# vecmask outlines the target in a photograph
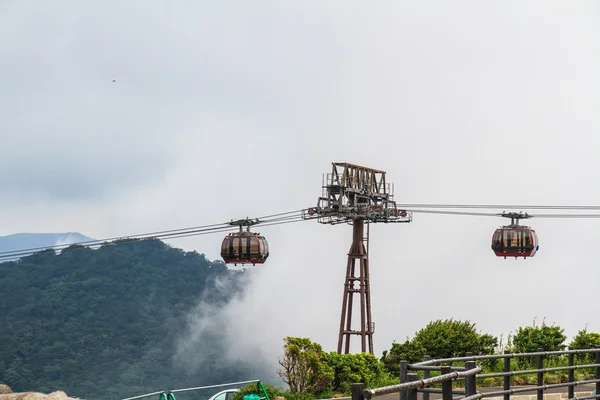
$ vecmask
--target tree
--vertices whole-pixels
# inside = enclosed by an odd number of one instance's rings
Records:
[[[535,320],[531,326],[519,327],[513,339],[514,351],[522,353],[525,352],[536,352],[540,348],[546,351],[556,351],[563,350],[565,346],[563,343],[566,339],[566,335],[564,335],[564,329],[556,325],[546,325],[544,321],[543,321],[541,326],[536,325]]]
[[[389,352],[385,350],[381,359],[387,371],[399,377],[399,364],[402,359],[412,363],[422,361],[426,351],[420,344],[409,340],[408,339],[403,343],[398,343],[394,342]]]
[[[334,378],[332,384],[332,390],[337,393],[349,393],[351,390],[351,384],[358,382],[364,383],[366,387],[371,387],[375,386],[387,376],[384,366],[374,355],[368,353],[348,354],[339,354],[336,352],[330,352],[327,356],[327,364],[334,370]]]
[[[427,354],[434,358],[447,358],[463,356],[468,352],[475,354],[492,354],[498,342],[497,338],[491,335],[478,333],[475,328],[475,322],[455,320],[451,318],[446,320],[438,320],[430,322],[426,327],[417,332],[413,340],[415,347],[420,347],[424,348]]]
[[[325,389],[332,381],[334,377],[334,371],[326,362],[327,355],[323,350],[320,344],[313,342],[307,338],[285,337],[284,356],[279,359],[279,364],[284,368],[277,371],[282,380],[289,385],[291,392],[308,392],[317,394]]]
[[[531,326],[519,327],[512,340],[513,346],[513,351],[519,353],[536,352],[540,349],[547,351],[555,351],[564,350],[565,345],[563,343],[567,337],[564,334],[564,329],[556,325],[546,325],[544,320],[541,326],[536,325],[535,320]],[[518,358],[517,362],[520,367],[532,366],[535,362],[533,357]]]
[[[244,272],[229,271],[222,261],[209,261],[198,253],[181,251],[155,239],[120,240],[94,250],[76,244],[58,253],[51,250],[45,250],[14,262],[0,262],[0,314],[2,321],[0,332],[0,381],[9,385],[15,392],[32,390],[46,392],[60,389],[75,397],[103,400],[150,392],[162,387],[188,387],[197,385],[198,375],[211,382],[242,381],[255,366],[249,360],[229,361],[222,358],[226,343],[220,335],[220,326],[205,332],[197,332],[188,314],[197,307],[199,294],[210,310],[218,310],[245,285]],[[173,354],[176,341],[187,327],[191,328],[190,343],[185,352]],[[216,289],[216,283],[222,280],[228,283]]]
[[[600,348],[600,334],[593,332],[587,332],[587,326],[582,330],[580,330],[569,345],[575,349],[583,349]],[[587,353],[585,354],[580,354],[576,355],[579,361],[594,363],[595,361],[595,353]]]

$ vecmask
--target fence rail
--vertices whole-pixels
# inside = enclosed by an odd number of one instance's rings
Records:
[[[195,387],[178,389],[158,391],[135,396],[122,399],[120,400],[136,400],[157,395],[168,392],[173,393],[201,390],[220,387],[239,386],[245,385],[251,383],[256,383],[261,381],[257,379],[253,380],[239,382],[227,383]]]
[[[442,394],[442,400],[476,400],[492,397],[503,397],[503,400],[510,400],[512,394],[519,394],[529,392],[537,392],[537,400],[543,400],[545,390],[556,388],[568,388],[567,398],[573,400],[600,399],[600,352],[600,348],[588,349],[571,349],[556,351],[545,351],[540,348],[537,352],[519,353],[511,353],[506,350],[503,354],[485,355],[474,355],[468,354],[463,357],[459,357],[440,359],[431,359],[427,355],[422,362],[412,363],[405,361],[400,361],[400,384],[364,390],[364,386],[361,382],[352,386],[353,393],[352,400],[361,400],[394,393],[400,393],[400,400],[417,400],[419,392],[422,400],[429,400],[429,394]],[[482,392],[477,390],[477,383],[479,379],[503,377],[502,390]],[[481,374],[483,368],[477,365],[478,360],[504,360],[503,371]],[[537,374],[534,386],[511,388],[511,378],[518,376],[529,375]],[[511,359],[528,357],[535,361],[536,369],[511,370]],[[566,371],[568,374],[566,382],[546,384],[544,380],[546,372]],[[553,356],[566,356],[568,365],[555,367],[544,367],[544,361]],[[589,395],[585,396],[575,397],[574,387],[586,384],[595,384],[595,391]],[[574,370],[595,369],[594,379],[575,380]],[[575,358],[577,354],[595,354],[595,364],[575,364]],[[464,389],[453,389],[453,382],[464,379]],[[419,374],[410,371],[422,371],[423,378],[419,380]],[[439,371],[441,375],[430,377],[433,371]],[[441,384],[441,389],[428,387],[437,384]],[[452,395],[462,395],[456,398]],[[451,365],[456,363],[465,365]]]

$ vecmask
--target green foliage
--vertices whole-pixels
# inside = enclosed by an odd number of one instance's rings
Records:
[[[534,352],[541,348],[546,351],[552,351],[563,350],[565,346],[563,343],[566,338],[564,331],[560,326],[552,325],[546,325],[543,320],[542,325],[538,326],[534,321],[531,326],[519,327],[513,339],[514,351],[517,352]]]
[[[257,389],[257,383],[252,383],[245,386],[241,387],[239,391],[232,396],[231,400],[243,400],[244,395],[253,394],[258,394]],[[284,390],[278,387],[263,383],[264,386],[271,400],[273,400],[279,396],[283,396]]]
[[[351,384],[358,382],[364,383],[366,387],[375,387],[384,382],[389,382],[391,378],[387,372],[382,362],[373,355],[368,353],[348,354],[339,354],[335,352],[330,352],[326,359],[327,364],[334,370],[334,376],[331,388],[334,393],[350,393],[351,389]]]
[[[201,357],[212,362],[210,369],[193,375],[173,362],[174,343],[186,323],[187,313],[193,309],[202,293],[214,305],[225,304],[241,286],[241,273],[229,271],[222,262],[208,262],[203,255],[172,248],[157,240],[125,240],[93,250],[74,245],[57,254],[51,250],[40,252],[16,262],[0,263],[0,355],[0,379],[16,391],[43,391],[65,390],[69,395],[100,400],[126,397],[159,389],[197,386],[199,375],[205,383],[228,382],[256,378],[254,368],[240,362],[233,366],[222,364],[220,330],[197,345],[207,350]],[[564,330],[554,325],[520,327],[514,336],[509,335],[506,346],[494,336],[477,332],[474,323],[450,319],[433,321],[417,332],[412,340],[393,344],[380,360],[369,354],[348,354],[326,353],[320,345],[305,338],[286,337],[279,375],[290,387],[289,391],[265,384],[272,400],[279,395],[291,400],[310,400],[349,394],[351,383],[362,382],[368,387],[378,387],[398,383],[399,361],[420,362],[426,353],[435,359],[462,356],[467,352],[489,354],[495,351],[531,352],[541,348],[549,351],[563,349]],[[583,329],[570,344],[576,348],[600,347],[600,335]],[[497,361],[480,361],[485,372],[499,372],[503,366]],[[549,357],[544,360],[545,367],[565,366],[567,357]],[[535,384],[535,376],[511,377],[512,384]],[[210,290],[218,279],[228,279],[228,290]],[[232,400],[242,400],[244,394],[255,393],[256,384],[244,388]],[[549,374],[547,382],[564,381],[565,373]],[[480,385],[499,385],[501,378],[487,378]],[[510,369],[515,370],[522,366],[522,359],[512,359]],[[589,378],[589,371],[577,371],[577,379]],[[182,393],[177,400],[186,400],[186,394]]]
[[[566,338],[564,331],[560,326],[554,325],[546,325],[544,320],[541,325],[536,325],[535,320],[531,326],[519,327],[512,340],[514,346],[512,351],[522,353],[535,352],[539,349],[546,351],[556,351],[565,349],[564,342]],[[520,367],[531,366],[535,365],[536,360],[532,357],[524,357],[519,359],[518,363]]]
[[[417,332],[412,340],[407,339],[404,343],[393,343],[390,351],[384,351],[381,359],[387,371],[395,376],[399,376],[399,361],[405,360],[411,363],[422,361],[425,354],[435,359],[464,356],[468,352],[475,354],[493,354],[495,348],[498,344],[498,339],[490,334],[480,334],[475,328],[475,324],[470,322],[451,319],[433,321]],[[491,361],[485,363],[491,367],[496,366],[497,362]]]
[[[574,337],[569,346],[575,349],[581,349],[600,348],[600,334],[593,332],[587,332],[587,326],[582,330],[578,331],[577,335]],[[592,364],[596,363],[596,357],[595,353],[575,354],[575,362],[583,364]],[[595,373],[594,368],[588,368],[577,371],[584,374],[591,375]]]
[[[173,364],[174,340],[186,324],[186,314],[193,309],[202,293],[211,304],[224,304],[237,289],[239,273],[230,272],[222,262],[210,262],[202,255],[173,248],[156,239],[124,240],[94,250],[80,246],[72,246],[57,254],[51,250],[40,252],[16,262],[0,263],[0,383],[5,382],[15,391],[43,391],[65,390],[69,395],[83,398],[110,399],[151,392],[161,388],[197,386],[198,376],[191,376]],[[241,366],[203,372],[202,380],[223,382],[249,378]],[[215,280],[229,278],[230,291],[206,290],[215,286]],[[216,338],[205,344],[218,350],[220,345]]]
[[[398,343],[394,342],[389,352],[385,349],[381,359],[387,371],[395,376],[399,376],[399,364],[402,359],[412,363],[422,361],[425,354],[426,354],[426,350],[420,343],[413,341],[407,340],[403,343]]]
[[[289,386],[291,392],[305,392],[317,394],[325,390],[334,378],[334,371],[327,363],[327,355],[323,350],[321,345],[307,338],[285,337],[284,354],[278,363],[284,368],[278,370],[278,374]]]
[[[315,396],[310,393],[294,392],[286,391],[281,388],[266,384],[263,383],[268,394],[271,400],[275,400],[275,398],[280,396],[285,398],[285,400],[314,400]],[[244,395],[253,394],[257,394],[257,387],[255,383],[253,383],[240,388],[240,391],[235,393],[231,399],[232,400],[243,400]]]
[[[351,384],[359,382],[364,383],[366,387],[378,387],[398,383],[398,379],[387,372],[383,363],[371,354],[366,353],[350,354],[339,354],[335,352],[325,353],[320,345],[307,338],[285,337],[284,355],[280,360],[280,364],[283,368],[278,371],[283,381],[289,385],[290,389],[283,396],[287,399],[301,393],[308,393],[317,398],[328,398],[338,394],[350,394]]]
[[[577,335],[573,339],[569,345],[574,349],[579,349],[600,348],[600,334],[593,332],[588,332],[586,327],[582,330],[578,331]],[[587,353],[585,354],[577,354],[576,357],[580,362],[595,363],[595,355],[591,353]]]
[[[455,320],[451,318],[446,320],[438,320],[431,322],[424,328],[417,332],[413,340],[419,346],[426,349],[427,354],[434,358],[447,358],[464,356],[468,352],[475,354],[492,354],[497,343],[497,338],[491,335],[478,333],[475,328],[475,324],[468,321]]]

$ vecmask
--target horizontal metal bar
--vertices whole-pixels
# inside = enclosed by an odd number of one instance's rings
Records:
[[[484,397],[484,395],[487,395],[487,393],[478,392],[477,394],[461,398],[456,400],[478,400]],[[568,400],[588,400],[600,398],[600,393],[599,395],[587,396],[575,397]]]
[[[477,394],[461,398],[456,400],[478,400],[484,397],[490,397],[489,394],[490,392],[486,393],[478,392]],[[596,395],[590,396],[575,397],[568,400],[588,400],[600,398],[600,394]]]
[[[331,398],[327,399],[319,399],[322,400],[350,400],[353,398],[350,396],[346,397]],[[570,399],[568,400],[572,400],[574,399]]]
[[[170,392],[182,392],[196,390],[206,389],[210,388],[230,386],[247,384],[259,382],[261,380],[251,380],[249,381],[237,382],[205,386],[199,387],[189,388],[170,390]],[[121,400],[134,400],[159,394],[166,392],[164,391],[156,391],[158,392],[149,393],[137,396],[126,398]]]
[[[159,392],[154,392],[137,396],[126,398],[121,400],[131,400],[138,399],[151,396],[158,394],[160,394],[164,392],[165,391],[157,391]]]
[[[564,370],[574,370],[578,369],[587,368],[599,367],[600,364],[588,364],[584,365],[580,365],[559,367],[548,368],[528,370],[517,371],[503,372],[483,374],[477,376],[477,378],[484,378],[505,376],[509,376],[529,374],[540,372],[548,372]]]
[[[424,366],[416,364],[409,364],[408,367],[409,370],[421,370],[438,371],[442,371],[440,370],[444,367],[442,366],[432,366],[430,365]],[[465,367],[457,366],[450,366],[449,368],[452,370],[463,371],[467,369]]]
[[[524,388],[504,390],[484,393],[484,397],[490,397],[508,394],[520,393],[525,392],[541,390],[546,390],[546,389],[563,387],[574,386],[593,383],[600,382],[600,379],[596,379],[592,380],[580,381],[574,382],[570,382],[557,384],[553,384],[538,386],[533,386]]]
[[[478,367],[464,371],[456,371],[446,374],[426,379],[402,383],[400,384],[370,389],[363,391],[363,397],[370,400],[373,396],[377,396],[404,391],[422,388],[434,384],[446,381],[465,377],[475,375],[482,370],[482,367]]]
[[[600,398],[600,394],[596,394],[598,395],[589,396],[575,397],[568,400],[580,400],[591,399],[595,399]]]
[[[242,385],[259,382],[261,380],[251,380],[249,381],[237,382],[231,383],[221,384],[206,386],[181,389],[170,390],[172,391],[170,392],[183,392],[188,391],[205,389],[212,388],[230,386]]]
[[[416,366],[421,366],[430,365],[443,362],[472,361],[491,359],[527,357],[542,355],[544,356],[555,355],[573,354],[594,353],[600,352],[600,348],[596,349],[584,349],[572,350],[550,351],[523,353],[498,354],[492,355],[469,356],[430,360],[419,362],[412,365]]]
[[[427,393],[436,393],[438,394],[443,392],[442,389],[432,388],[423,388],[421,389],[417,389],[418,392]],[[466,393],[465,390],[452,390],[452,394],[462,394],[464,395]]]

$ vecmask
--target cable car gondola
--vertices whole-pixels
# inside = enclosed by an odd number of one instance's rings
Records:
[[[515,259],[519,257],[525,258],[534,256],[539,248],[539,241],[536,233],[531,227],[519,225],[517,220],[525,218],[530,218],[529,214],[503,213],[503,217],[511,218],[511,225],[503,226],[495,230],[492,239],[492,249],[497,257],[515,257]]]
[[[221,256],[226,264],[250,264],[255,265],[264,263],[269,255],[269,247],[266,238],[258,233],[250,232],[250,226],[258,223],[258,220],[246,220],[232,221],[229,225],[239,225],[240,231],[236,233],[231,233],[224,238],[221,247]],[[242,230],[245,225],[247,227],[246,231]]]

